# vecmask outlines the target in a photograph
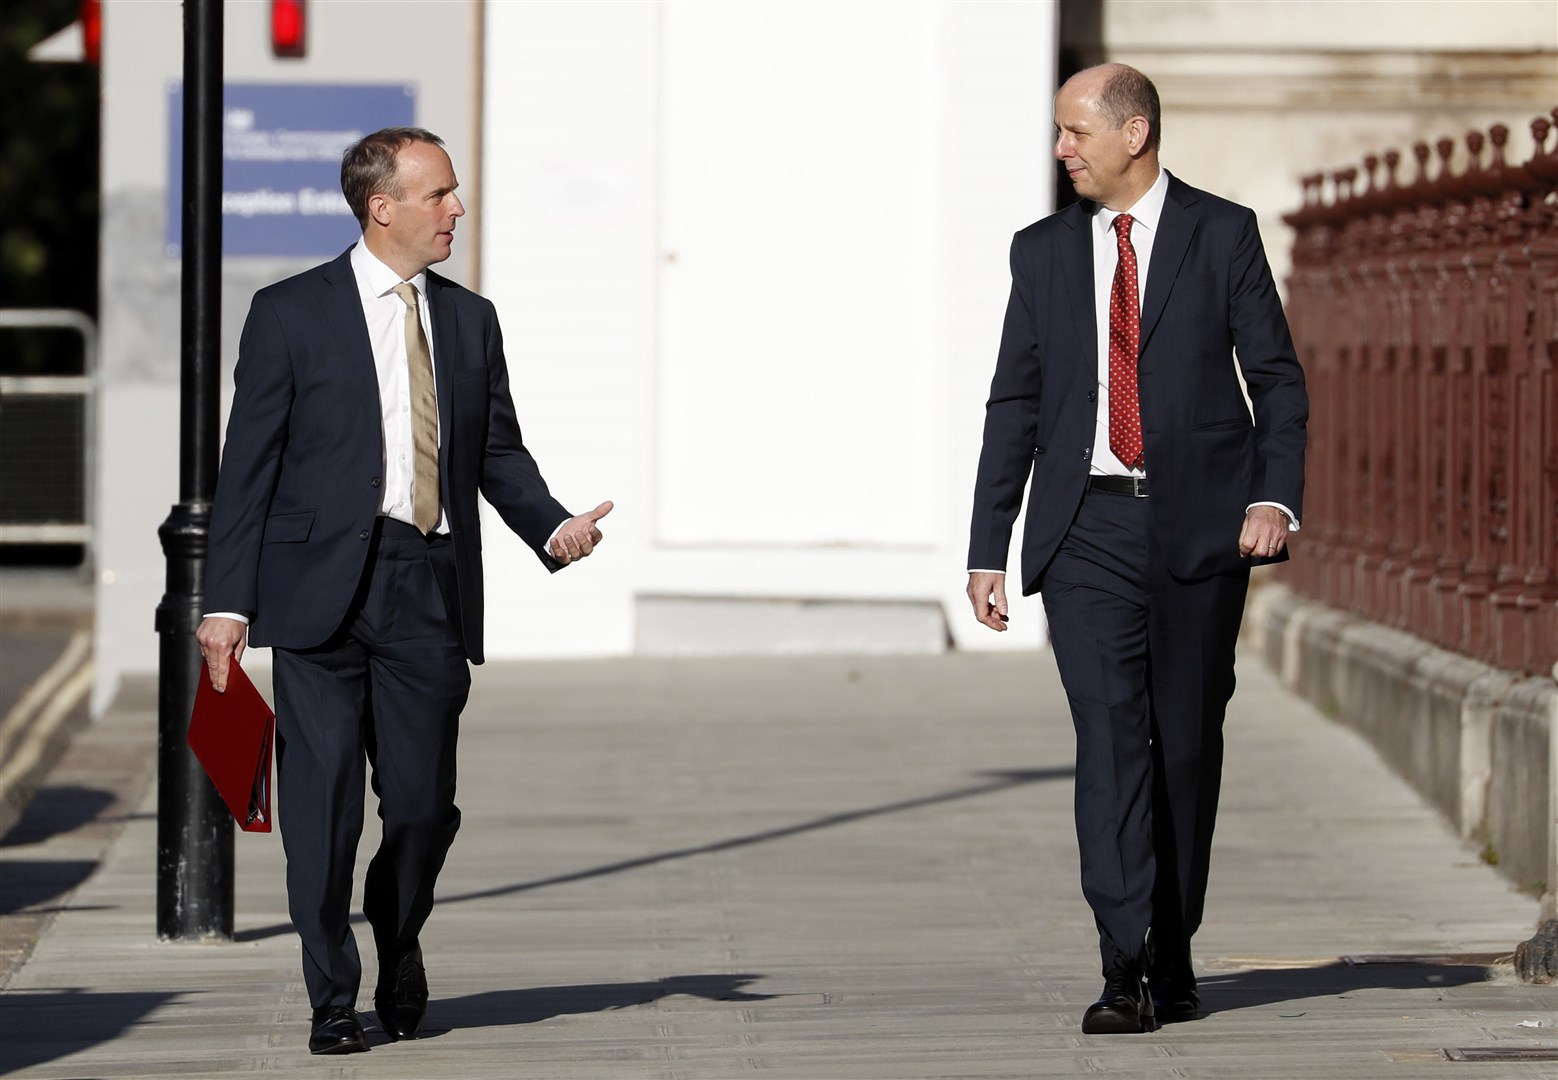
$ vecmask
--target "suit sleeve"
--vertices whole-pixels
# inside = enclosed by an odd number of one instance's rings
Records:
[[[967,568],[997,570],[1006,567],[1013,525],[1021,506],[1024,489],[1033,466],[1042,384],[1040,358],[1031,289],[1019,237],[1014,237],[1010,257],[1012,282],[990,394],[986,406],[982,447],[976,479]]]
[[[547,553],[546,544],[559,525],[573,515],[552,497],[533,457],[524,444],[511,394],[500,328],[495,312],[488,304],[485,346],[489,385],[486,442],[483,448],[479,486],[482,494],[506,523],[537,555],[550,572],[564,567]]]
[[[205,584],[204,610],[238,612],[252,619],[258,612],[258,564],[266,517],[274,494],[289,425],[294,392],[291,364],[281,324],[272,301],[263,292],[256,294],[242,332],[234,378],[235,392],[231,409],[212,512]]]
[[[1256,457],[1249,500],[1282,503],[1301,521],[1304,480],[1304,456],[1307,440],[1308,401],[1304,377],[1259,235],[1254,212],[1244,208],[1238,227],[1230,269],[1230,322],[1237,358],[1248,388],[1254,412]]]

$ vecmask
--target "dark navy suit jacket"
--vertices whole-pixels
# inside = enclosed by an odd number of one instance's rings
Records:
[[[1237,541],[1249,503],[1274,500],[1301,516],[1308,405],[1303,376],[1258,233],[1254,212],[1171,178],[1143,295],[1138,379],[1151,522],[1170,574],[1193,581],[1267,561],[1240,557]],[[1083,201],[1028,227],[1015,235],[1011,251],[1012,286],[987,412],[974,501],[968,568],[1003,569],[1026,482],[1032,480],[1022,546],[1022,592],[1034,593],[1073,519],[1087,484],[1096,430],[1098,351],[1093,276],[1091,203]],[[1235,375],[1235,352],[1253,404],[1253,424]]]
[[[302,650],[322,644],[342,623],[365,568],[382,495],[383,436],[376,370],[349,250],[333,261],[262,289],[255,295],[240,343],[233,401],[212,515],[204,610],[241,612],[251,617],[249,644]],[[478,490],[551,571],[560,567],[545,551],[545,542],[570,513],[552,498],[532,456],[525,448],[513,406],[498,321],[492,303],[429,270],[426,287],[431,318],[440,432],[440,493],[455,549],[464,651],[475,664],[483,661],[483,579]]]

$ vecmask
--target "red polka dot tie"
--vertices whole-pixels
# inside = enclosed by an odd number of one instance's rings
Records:
[[[1137,375],[1140,331],[1140,311],[1136,254],[1129,240],[1133,218],[1128,214],[1121,214],[1113,222],[1117,235],[1119,256],[1110,297],[1109,351],[1109,443],[1111,452],[1129,468],[1141,468],[1143,455]]]

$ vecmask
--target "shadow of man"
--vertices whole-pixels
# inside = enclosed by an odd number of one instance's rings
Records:
[[[657,981],[520,988],[492,991],[431,1001],[423,1037],[435,1037],[453,1029],[514,1026],[536,1023],[562,1015],[587,1014],[648,1005],[671,996],[689,996],[720,1003],[740,1003],[772,1000],[776,995],[747,993],[744,988],[764,977],[757,974],[702,974],[668,977]]]
[[[0,1075],[52,1062],[114,1040],[146,1020],[151,1014],[184,995],[178,992],[95,992],[72,988],[40,991],[8,991],[0,1017]]]
[[[1346,958],[1317,965],[1257,968],[1223,973],[1208,973],[1198,978],[1203,1015],[1287,1003],[1297,1007],[1307,1000],[1322,998],[1344,998],[1365,990],[1423,990],[1460,986],[1487,981],[1490,976],[1487,957],[1467,957],[1462,963],[1449,956],[1381,962]]]

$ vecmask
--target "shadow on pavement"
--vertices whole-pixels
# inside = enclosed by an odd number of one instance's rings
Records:
[[[1032,783],[1073,778],[1074,768],[1068,766],[1021,770],[983,770],[976,775],[990,778],[984,782],[945,792],[849,811],[845,811],[798,823],[690,847],[680,848],[550,877],[482,890],[437,897],[440,905],[518,894],[543,888],[617,874],[685,858],[722,852],[844,825],[867,819],[999,792]],[[242,931],[233,936],[236,942],[250,942],[292,932],[291,923],[284,923]],[[360,925],[364,920],[358,914],[352,921]]]
[[[0,861],[0,917],[31,908],[73,891],[96,869],[97,862],[85,860],[55,861],[37,860]]]
[[[1433,963],[1373,963],[1356,965],[1340,960],[1317,967],[1256,969],[1233,972],[1209,974],[1198,978],[1204,1013],[1211,1014],[1292,1002],[1294,1014],[1302,1014],[1301,1003],[1308,999],[1346,997],[1360,991],[1376,989],[1409,990],[1460,986],[1487,981],[1488,969],[1480,965]]]
[[[586,1014],[651,1004],[664,998],[682,995],[723,1003],[771,1001],[776,995],[746,993],[743,988],[764,977],[756,974],[704,975],[678,976],[650,982],[539,987],[493,991],[447,999],[436,999],[429,1005],[427,1036],[435,1036],[451,1029],[524,1025],[563,1015]]]
[[[68,989],[44,992],[12,991],[5,994],[5,1007],[0,1012],[0,1074],[44,1064],[112,1040],[180,994],[172,992],[96,993]]]
[[[43,787],[33,796],[19,820],[0,839],[0,848],[39,843],[58,835],[71,833],[95,820],[115,802],[114,793],[104,790],[73,785]]]

